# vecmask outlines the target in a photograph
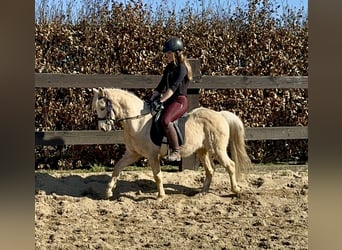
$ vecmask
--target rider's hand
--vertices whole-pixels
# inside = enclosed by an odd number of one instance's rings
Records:
[[[163,103],[159,100],[155,100],[154,102],[153,100],[152,106],[152,110],[156,112],[158,112],[163,109],[164,109]]]

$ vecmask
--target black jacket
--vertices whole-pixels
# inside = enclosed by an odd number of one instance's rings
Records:
[[[174,94],[166,101],[168,102],[172,102],[177,96],[182,95],[187,96],[187,90],[189,82],[187,75],[187,71],[186,67],[184,63],[180,63],[180,64],[176,66],[173,62],[170,62],[166,67],[163,72],[162,78],[155,90],[159,92],[159,93],[163,93],[165,91],[169,88],[173,90]]]

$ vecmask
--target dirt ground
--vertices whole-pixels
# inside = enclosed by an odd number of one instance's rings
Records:
[[[216,170],[209,193],[204,195],[199,193],[204,179],[204,171],[163,172],[164,184],[167,197],[164,201],[156,201],[157,190],[150,170],[122,172],[113,200],[105,200],[100,198],[105,189],[111,173],[50,173],[37,172],[35,176],[35,249],[192,249],[308,249],[308,165],[273,165],[271,166],[256,166],[247,177],[245,181],[239,183],[244,190],[241,196],[233,195],[230,190],[228,173],[220,168]]]

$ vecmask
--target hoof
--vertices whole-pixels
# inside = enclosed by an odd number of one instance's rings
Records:
[[[113,192],[111,190],[107,190],[104,196],[105,199],[109,199],[113,196]]]
[[[232,188],[232,192],[236,194],[240,194],[241,192],[241,188],[237,186],[236,186]]]
[[[158,203],[159,202],[163,201],[166,197],[165,195],[161,196],[159,195],[157,198]]]

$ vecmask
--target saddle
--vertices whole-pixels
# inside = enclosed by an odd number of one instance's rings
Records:
[[[152,120],[152,124],[150,132],[150,136],[152,141],[155,145],[160,146],[163,144],[168,144],[168,142],[165,133],[164,133],[160,118],[160,113],[159,115],[158,113],[153,115]],[[185,134],[185,123],[188,118],[188,113],[186,113],[172,123],[177,133],[177,136],[180,147],[184,142]]]

